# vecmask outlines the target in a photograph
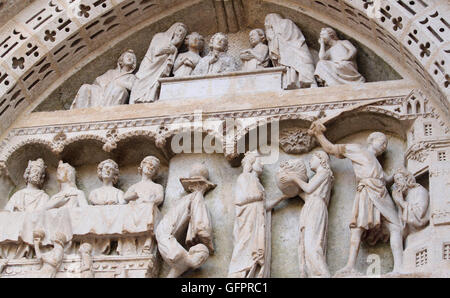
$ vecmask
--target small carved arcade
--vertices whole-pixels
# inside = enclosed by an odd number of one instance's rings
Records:
[[[190,31],[186,24],[177,22],[154,35],[142,61],[138,62],[133,49],[121,53],[115,68],[82,85],[65,115],[69,118],[102,111],[102,119],[59,122],[54,125],[29,125],[13,127],[0,145],[0,186],[5,204],[0,216],[0,277],[69,277],[90,278],[165,277],[174,278],[220,272],[221,278],[270,278],[283,251],[299,261],[294,271],[298,277],[352,277],[369,275],[361,270],[361,252],[367,246],[389,241],[393,267],[384,269],[383,276],[449,276],[450,244],[450,201],[446,196],[450,183],[450,145],[448,122],[423,92],[407,80],[398,81],[403,85],[391,94],[377,90],[382,84],[369,86],[357,66],[358,48],[348,40],[340,39],[333,28],[321,28],[318,52],[310,49],[309,33],[278,13],[270,13],[262,17],[259,26],[245,31],[245,46],[230,49],[228,33],[248,27],[242,12],[242,1],[214,1],[214,9],[218,15],[217,32],[209,35]],[[195,104],[197,99],[212,98],[221,104],[229,100],[233,108],[213,109],[198,119],[184,111],[182,115],[166,113],[164,107],[182,109],[171,95],[179,86]],[[68,33],[76,23],[60,18],[60,31],[46,23],[44,41],[50,44],[60,38],[62,28]],[[348,247],[339,269],[327,253],[337,251],[336,233],[340,242],[349,239]],[[61,47],[57,52],[75,55],[87,50],[88,46],[81,38],[70,42],[80,47],[67,53]],[[271,144],[262,144],[262,135],[252,144],[252,136],[271,126]],[[28,68],[29,58],[12,57],[12,67],[18,71]],[[392,19],[394,34],[405,34],[401,16]],[[92,6],[83,6],[78,12],[80,19],[89,18]],[[38,60],[41,49],[30,42],[28,52]],[[27,40],[29,34],[14,29],[14,39]],[[244,101],[249,91],[248,102],[220,98],[231,93]],[[103,36],[113,37],[116,20],[110,17],[111,31]],[[427,44],[421,44],[423,56],[430,56]],[[62,64],[65,58],[54,52],[54,60]],[[277,237],[285,237],[289,247],[280,244]],[[131,14],[134,3],[121,9]],[[55,72],[50,65],[46,76],[54,77]],[[85,28],[87,34],[93,33],[94,23]],[[252,106],[263,92],[267,98]],[[194,142],[186,141],[187,136],[194,136]],[[153,3],[140,12],[159,5]],[[276,153],[275,161],[267,148]],[[198,152],[198,138],[203,149]]]

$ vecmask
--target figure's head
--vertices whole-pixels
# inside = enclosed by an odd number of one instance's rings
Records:
[[[311,160],[310,161],[310,166],[314,171],[318,169],[320,166],[326,169],[330,169],[330,159],[328,155],[328,154],[323,151],[320,151],[322,150],[314,152],[314,153]]]
[[[260,43],[265,43],[266,41],[266,37],[263,29],[254,29],[249,33],[249,37],[250,45],[253,47],[259,44]]]
[[[335,30],[331,28],[327,27],[326,28],[322,28],[321,33],[320,31],[320,36],[326,43],[332,40],[338,40],[338,37]]]
[[[210,42],[209,46],[211,51],[214,50],[221,52],[226,52],[228,49],[228,39],[227,35],[221,32],[217,32],[219,33],[214,34],[210,40]]]
[[[71,185],[75,185],[76,181],[76,170],[69,164],[62,161],[60,161],[57,170],[57,181],[61,183],[70,183]]]
[[[149,178],[153,178],[158,174],[160,167],[160,160],[157,158],[153,156],[146,156],[142,161],[139,168],[138,167],[139,174],[148,176]]]
[[[109,159],[102,162],[98,165],[97,173],[100,180],[103,181],[108,180],[112,181],[113,185],[117,183],[119,178],[119,169],[118,164],[114,161],[110,159]]]
[[[412,187],[416,184],[416,180],[413,174],[405,169],[403,168],[398,168],[394,174],[394,178],[395,188],[405,191],[407,188]]]
[[[202,177],[207,180],[209,179],[209,171],[207,167],[202,163],[196,163],[198,164],[194,164],[190,172],[190,178],[197,177]]]
[[[118,64],[121,69],[125,69],[128,72],[133,72],[136,68],[137,63],[137,59],[135,54],[133,50],[130,49],[126,51],[119,57]]]
[[[265,27],[267,40],[270,41],[268,42],[272,41],[275,36],[274,35],[274,26],[278,23],[283,19],[280,14],[274,13],[270,13],[272,14],[268,14],[265,19]]]
[[[246,153],[244,159],[243,157],[242,163],[243,171],[248,173],[253,171],[257,173],[258,175],[262,173],[263,169],[263,166],[259,159],[259,155],[257,151],[250,151]]]
[[[79,250],[80,254],[88,254],[90,255],[92,251],[92,245],[89,243],[83,243],[82,245],[81,243]]]
[[[183,42],[184,41],[188,31],[186,25],[182,23],[174,23],[169,30],[169,32],[173,32],[172,37],[171,43],[178,48]]]
[[[388,142],[387,138],[385,134],[380,132],[375,132],[370,134],[367,140],[368,144],[373,150],[375,152],[376,156],[378,156],[382,154],[386,151]]]
[[[25,182],[28,184],[29,183],[39,187],[43,184],[45,177],[45,173],[46,167],[44,161],[40,158],[34,161],[29,161],[26,169],[24,175]]]
[[[204,46],[204,41],[205,43],[203,36],[196,32],[193,32],[187,36],[185,40],[185,43],[187,47],[191,49],[195,49],[199,52],[201,52],[203,50]]]
[[[209,251],[207,247],[203,244],[197,244],[189,249],[188,256],[188,261],[190,265],[190,267],[194,269],[198,268],[204,264],[208,258],[209,256]]]

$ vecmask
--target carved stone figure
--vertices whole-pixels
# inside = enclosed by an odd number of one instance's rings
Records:
[[[210,41],[209,47],[210,51],[208,55],[202,58],[194,70],[193,75],[202,75],[218,73],[223,73],[237,71],[238,67],[237,63],[233,57],[227,54],[228,48],[228,38],[226,34],[220,32],[213,35]]]
[[[109,205],[126,204],[123,191],[113,186],[118,182],[119,176],[119,168],[116,162],[110,159],[101,162],[98,166],[97,170],[98,178],[103,182],[103,186],[92,191],[89,196],[89,200],[90,204],[95,205]]]
[[[83,278],[93,278],[94,276],[92,265],[93,265],[92,250],[92,245],[88,243],[84,243],[80,246],[79,251],[81,260],[80,269],[80,277]]]
[[[269,45],[269,53],[273,66],[284,66],[288,69],[285,75],[284,89],[308,88],[317,85],[314,76],[314,62],[302,32],[295,24],[294,22],[288,19],[283,19],[279,14],[271,13],[266,16],[265,23],[266,34]]]
[[[157,101],[160,87],[158,79],[163,77],[167,77],[170,75],[178,53],[178,48],[180,47],[184,40],[188,31],[186,26],[182,23],[175,23],[165,32],[156,34],[152,40],[149,48],[141,64],[138,72],[136,73],[137,81],[132,89],[130,97],[130,104],[141,103],[147,103]]]
[[[57,180],[60,185],[60,192],[53,196],[50,200],[47,209],[58,208],[65,206],[69,208],[84,207],[88,206],[88,201],[87,203],[86,197],[83,191],[79,190],[76,185],[76,173],[75,169],[70,164],[60,161],[57,170]]]
[[[124,200],[131,204],[150,203],[152,204],[152,210],[154,222],[151,231],[151,235],[142,237],[137,241],[138,251],[139,254],[151,255],[155,256],[155,262],[156,260],[156,256],[157,246],[154,237],[154,229],[157,225],[160,219],[160,212],[158,206],[162,204],[164,199],[164,191],[163,186],[152,181],[158,174],[160,167],[160,163],[159,159],[153,156],[148,156],[142,161],[138,170],[142,177],[142,180],[136,184],[132,185],[125,194]],[[134,242],[130,245],[134,245]],[[121,248],[123,251],[125,248]]]
[[[78,92],[72,104],[71,109],[84,108],[99,106],[112,106],[125,104],[129,96],[129,90],[131,90],[136,80],[136,76],[132,74],[136,68],[137,60],[135,54],[132,50],[128,50],[120,56],[117,64],[117,68],[108,71],[104,74],[96,78],[95,82],[91,85],[87,84],[83,85]]]
[[[405,169],[399,168],[394,175],[394,183],[392,192],[392,196],[400,211],[404,230],[405,238],[408,234],[413,233],[421,229],[429,223],[429,196],[428,192],[424,187],[417,183],[414,175]]]
[[[249,38],[250,44],[252,48],[241,51],[240,57],[243,62],[242,71],[250,71],[265,68],[269,66],[269,48],[266,44],[266,37],[264,31],[261,29],[253,29],[249,34]]]
[[[11,212],[25,212],[45,209],[49,201],[49,197],[41,188],[45,178],[45,173],[46,167],[43,160],[39,158],[37,160],[29,162],[24,174],[24,178],[26,183],[26,188],[20,190],[14,194],[8,202],[4,209]]]
[[[364,83],[365,79],[358,71],[356,60],[357,49],[347,40],[339,40],[335,31],[330,28],[323,28],[320,34],[319,45],[320,43],[319,60],[315,72],[315,76],[317,81],[320,86],[330,86],[353,83]]]
[[[242,161],[243,172],[238,178],[236,184],[234,206],[235,204],[235,220],[233,234],[233,239],[234,247],[231,261],[229,266],[228,277],[233,278],[260,278],[264,277],[265,267],[271,265],[266,263],[266,221],[265,198],[265,192],[264,188],[260,182],[259,177],[263,170],[263,166],[257,152],[248,152]]]
[[[37,273],[36,277],[47,278],[54,278],[58,270],[62,263],[64,256],[64,247],[67,240],[64,234],[56,232],[54,237],[53,244],[53,249],[46,253],[41,253],[40,244],[45,235],[44,231],[36,231],[33,233],[34,241],[34,246],[38,260],[40,260],[41,264],[41,268]]]
[[[200,54],[203,50],[204,46],[204,39],[199,33],[193,32],[187,36],[185,42],[188,48],[188,52],[183,53],[179,54],[175,62],[174,66],[173,73],[175,77],[183,77],[191,75],[193,71],[199,62],[201,58]]]
[[[387,138],[383,133],[379,132],[372,133],[368,138],[368,146],[363,146],[356,144],[341,144],[337,145],[330,143],[323,133],[327,130],[320,120],[312,123],[310,133],[315,135],[318,141],[326,152],[335,156],[340,159],[349,158],[352,162],[358,185],[350,225],[351,234],[349,258],[345,267],[335,274],[339,276],[345,275],[359,274],[355,269],[355,265],[360,245],[361,240],[374,243],[383,237],[383,231],[389,230],[390,242],[394,260],[394,267],[393,272],[401,272],[402,268],[403,247],[402,236],[402,225],[394,204],[386,188],[386,183],[392,180],[392,177],[388,177],[377,159],[387,148]]]
[[[208,181],[209,175],[208,169],[203,165],[195,165],[190,174],[190,178],[181,178],[180,180],[186,192],[190,193],[179,200],[175,205],[164,217],[159,224],[156,230],[156,236],[159,251],[163,259],[171,268],[168,277],[173,278],[178,277],[188,270],[198,268],[205,263],[210,254],[214,251],[212,235],[212,229],[210,216],[204,201],[204,195],[210,190],[217,186]],[[186,244],[190,251],[188,251],[177,241],[176,236],[183,235],[187,227]]]
[[[326,262],[327,233],[328,227],[328,206],[334,177],[330,167],[330,163],[328,155],[324,151],[319,151],[314,153],[310,163],[311,170],[316,173],[310,180],[299,178],[307,175],[302,161],[298,161],[290,167],[286,165],[281,165],[282,168],[279,179],[281,184],[295,183],[300,190],[296,194],[303,198],[305,202],[300,215],[300,225],[299,260],[301,277],[331,277]],[[286,195],[274,203],[276,204],[289,197],[291,197]],[[297,173],[297,168],[301,173]],[[272,204],[269,208],[274,208]]]
[[[126,204],[124,197],[124,192],[113,186],[118,182],[119,176],[119,168],[116,162],[110,159],[109,159],[102,162],[98,165],[97,172],[99,178],[104,185],[92,191],[89,196],[89,201],[91,205],[119,205]],[[108,254],[111,249],[111,239],[95,239],[92,243],[95,253],[96,254]],[[118,242],[120,248],[122,245],[122,238]]]

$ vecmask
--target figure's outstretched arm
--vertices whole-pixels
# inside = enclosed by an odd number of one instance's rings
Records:
[[[275,208],[278,204],[287,199],[289,199],[290,198],[284,195],[279,198],[270,202],[266,202],[266,210],[269,211],[270,211]]]
[[[317,140],[323,149],[324,151],[337,157],[338,158],[343,158],[342,153],[339,146],[331,143],[325,136],[324,133],[326,131],[326,127],[319,121],[314,121],[316,122],[313,122],[309,131],[309,134],[315,136]]]

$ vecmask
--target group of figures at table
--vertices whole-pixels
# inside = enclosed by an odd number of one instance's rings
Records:
[[[353,144],[331,144],[324,135],[325,128],[321,122],[315,121],[308,132],[315,136],[323,149],[314,152],[309,163],[313,176],[308,178],[306,165],[302,159],[291,159],[281,163],[275,178],[278,186],[283,194],[279,199],[266,199],[266,192],[259,178],[264,168],[257,151],[248,152],[242,160],[242,174],[237,178],[234,197],[235,217],[233,236],[234,246],[228,276],[236,278],[270,276],[270,223],[267,219],[274,208],[283,200],[299,197],[305,202],[300,215],[299,261],[301,276],[318,277],[330,277],[326,260],[328,215],[328,207],[334,178],[328,153],[340,159],[348,158],[352,163],[357,182],[356,194],[349,226],[351,231],[349,256],[347,265],[336,276],[348,276],[359,274],[355,268],[361,241],[372,243],[389,238],[394,259],[394,272],[402,273],[403,242],[406,236],[424,228],[429,223],[429,196],[427,190],[415,181],[414,175],[404,169],[397,169],[391,177],[385,173],[377,157],[387,150],[387,136],[380,132],[374,132],[367,138],[367,145]],[[75,182],[75,169],[69,165],[61,162],[56,173],[61,186],[61,192],[50,198],[41,188],[45,173],[45,166],[42,160],[30,161],[24,175],[28,187],[14,194],[5,209],[11,212],[26,212],[64,207],[71,208],[93,205],[105,205],[145,203],[153,203],[158,214],[158,206],[164,201],[164,188],[153,181],[158,173],[160,163],[157,158],[151,156],[144,159],[139,168],[142,178],[140,182],[130,187],[126,193],[115,187],[119,176],[118,164],[111,160],[106,160],[98,165],[98,176],[104,185],[91,192],[87,201],[83,192],[77,189]],[[200,267],[214,251],[211,217],[205,203],[204,195],[217,186],[209,181],[209,172],[205,165],[199,164],[192,168],[189,177],[179,179],[188,194],[175,202],[164,217],[155,216],[154,233],[145,239],[143,252],[155,254],[158,249],[163,259],[171,268],[169,277],[178,277],[188,270]],[[39,253],[39,233],[35,233],[35,252],[49,268],[54,270],[62,260],[64,241],[56,237],[49,261]],[[22,257],[32,252],[32,248],[26,245],[16,246],[15,257]],[[87,244],[83,244],[80,249],[86,256],[93,249]],[[99,253],[103,252],[108,243],[101,242]],[[185,235],[184,245],[179,242],[180,235]],[[387,189],[393,183],[391,196]],[[55,255],[60,257],[55,263]]]
[[[240,66],[238,62],[228,53],[228,39],[225,33],[217,33],[213,35],[209,43],[209,52],[206,56],[200,57],[204,47],[204,39],[199,33],[195,32],[189,34],[186,25],[182,23],[175,23],[165,32],[156,34],[153,38],[149,48],[136,74],[137,60],[133,51],[129,50],[121,55],[116,69],[108,71],[96,79],[93,85],[85,84],[80,88],[71,108],[85,108],[95,106],[110,106],[124,104],[129,100],[130,104],[155,102],[158,98],[160,86],[159,79],[172,76],[181,77],[222,73],[238,71]],[[330,28],[323,28],[319,38],[320,50],[317,64],[310,51],[303,34],[293,21],[282,18],[279,14],[273,13],[266,16],[265,21],[265,29],[255,29],[250,32],[249,37],[251,48],[241,51],[240,56],[243,71],[253,71],[271,66],[278,67],[285,67],[284,84],[284,89],[292,89],[366,82],[364,78],[358,71],[356,61],[357,50],[348,40],[339,40],[335,31]],[[184,41],[189,51],[182,53],[178,53]]]

